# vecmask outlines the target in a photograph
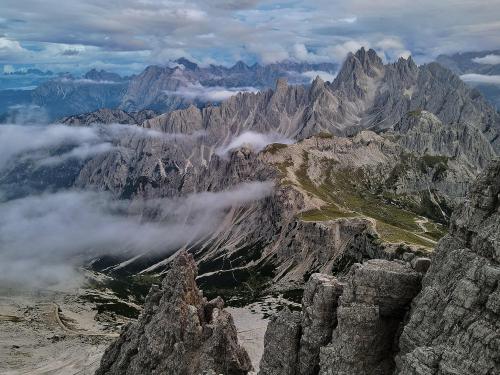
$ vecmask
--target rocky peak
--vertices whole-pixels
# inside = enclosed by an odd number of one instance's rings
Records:
[[[148,294],[144,308],[137,322],[131,324],[125,327],[120,336],[106,351],[96,375],[175,374],[197,375],[204,373],[235,375],[244,375],[253,368],[247,353],[238,343],[236,329],[231,315],[224,310],[224,302],[220,297],[208,302],[196,285],[197,268],[193,256],[182,250],[175,258],[160,287],[154,285]]]
[[[373,76],[376,72],[375,69],[379,70],[383,68],[383,64],[382,60],[375,51],[376,50],[370,49],[367,52],[363,47],[357,51],[354,56],[361,64],[364,70],[369,76]]]
[[[183,65],[185,69],[193,71],[195,71],[199,68],[197,64],[183,57],[176,60],[174,61],[178,64]]]
[[[382,61],[375,51],[371,49],[367,52],[363,47],[354,54],[349,53],[338,74],[332,83],[332,88],[341,92],[348,98],[352,100],[365,98],[369,91],[369,81],[383,75],[384,66]]]
[[[233,72],[242,73],[247,71],[251,69],[250,68],[247,64],[240,60],[234,65],[234,66],[230,68],[230,71]]]
[[[420,289],[422,273],[414,269],[407,263],[378,259],[368,261],[362,264],[354,264],[346,278],[346,282],[341,282],[334,277],[321,274],[312,275],[305,288],[302,303],[302,314],[292,313],[286,310],[271,320],[266,333],[264,353],[259,375],[307,375],[320,374],[324,375],[381,374],[391,374],[394,368],[394,355],[397,351],[397,340],[412,300]]]
[[[282,78],[278,78],[276,81],[276,85],[275,90],[277,93],[280,92],[285,92],[288,88],[288,82],[287,78],[283,77]]]
[[[319,93],[323,91],[325,88],[325,81],[321,78],[318,75],[313,81],[310,88],[309,95],[311,99],[311,101],[318,97]]]

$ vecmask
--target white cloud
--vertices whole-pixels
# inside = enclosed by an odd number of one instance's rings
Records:
[[[473,58],[472,61],[480,64],[493,65],[500,64],[500,55],[490,54],[487,55],[483,57],[481,57]]]
[[[121,146],[119,141],[127,136],[133,136],[141,138],[158,138],[167,141],[173,141],[188,137],[200,137],[202,133],[184,134],[178,134],[166,133],[131,125],[112,124],[104,125],[97,124],[89,127],[68,126],[62,125],[19,125],[5,124],[0,126],[0,171],[7,166],[17,162],[18,157],[24,160],[33,160],[38,166],[55,165],[70,159],[84,160],[99,153],[107,152]],[[65,148],[64,152],[53,155],[49,151],[61,148]]]
[[[15,69],[12,65],[8,64],[7,64],[3,66],[3,72],[7,74],[13,73],[15,70]]]
[[[220,225],[227,209],[234,206],[240,206],[264,198],[272,192],[272,184],[268,182],[253,182],[239,185],[225,191],[200,193],[177,199],[159,199],[148,201],[115,201],[107,193],[84,191],[61,191],[56,193],[37,195],[0,203],[0,269],[0,284],[14,283],[43,288],[52,284],[64,285],[76,278],[74,267],[101,255],[122,255],[128,257],[151,252],[167,254],[190,242],[208,235]],[[143,212],[153,207],[158,214],[157,221],[144,220]]]
[[[290,139],[274,133],[270,133],[264,134],[251,131],[247,131],[233,138],[228,144],[217,149],[216,152],[219,156],[223,156],[232,150],[245,146],[250,148],[257,152],[261,151],[263,149],[268,145],[274,143],[290,144],[294,142]]]
[[[350,24],[355,23],[357,21],[357,17],[355,16],[351,17],[342,18],[338,21],[343,22]]]
[[[172,95],[176,95],[184,97],[191,99],[199,99],[205,101],[219,102],[224,100],[228,98],[241,92],[257,92],[258,89],[251,87],[242,87],[228,88],[217,86],[210,87],[206,87],[197,82],[198,83],[190,84],[185,87],[181,87],[174,91],[166,91],[166,93]]]
[[[25,50],[18,41],[9,39],[5,37],[0,37],[0,56],[5,56],[8,54],[24,52]]]
[[[476,74],[472,73],[470,74],[465,74],[460,76],[461,79],[466,82],[477,83],[487,84],[500,85],[500,75],[490,75]]]
[[[440,53],[498,48],[500,44],[500,25],[496,11],[500,5],[499,0],[460,1],[399,0],[395,2],[330,0],[284,2],[273,0],[262,2],[251,0],[210,2],[198,0],[121,1],[119,8],[112,2],[104,2],[67,0],[64,4],[55,0],[41,2],[33,0],[4,0],[2,24],[9,33],[9,50],[17,49],[18,53],[5,54],[0,63],[15,64],[30,62],[55,66],[81,69],[80,64],[89,66],[96,61],[129,67],[133,64],[164,63],[169,59],[184,56],[199,61],[212,61],[231,63],[236,59],[257,59],[265,63],[274,62],[300,55],[310,61],[334,57],[339,61],[353,48],[335,48],[349,41],[364,41],[360,45],[376,47],[377,41],[398,37],[405,48],[396,48],[388,57],[406,55],[408,51],[417,52],[417,58],[428,61]],[[73,46],[80,46],[77,54],[63,54]],[[105,18],[95,15],[108,14]]]
[[[313,81],[318,75],[322,80],[331,82],[335,79],[335,75],[328,72],[322,71],[308,71],[301,74],[306,77],[311,81]]]

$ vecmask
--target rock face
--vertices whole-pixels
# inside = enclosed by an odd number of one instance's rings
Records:
[[[127,326],[116,341],[107,349],[102,359],[97,375],[176,374],[196,375],[205,373],[235,375],[247,374],[252,368],[248,354],[238,343],[236,330],[231,315],[223,309],[224,302],[220,298],[207,302],[197,287],[195,280],[197,273],[196,265],[193,258],[185,252],[181,252],[177,256],[160,287],[153,287],[148,295],[144,309],[137,322]]]
[[[317,374],[319,369],[319,358],[320,348],[330,342],[333,330],[337,325],[337,314],[338,300],[343,290],[344,285],[335,278],[324,274],[313,274],[309,280],[304,291],[302,303],[302,335],[300,341],[300,345],[298,361],[298,374],[303,375],[310,375]]]
[[[436,249],[436,253],[430,268],[423,281],[423,289],[413,303],[410,319],[401,336],[400,344],[401,352],[397,361],[397,371],[401,374],[474,374],[498,374],[500,370],[500,175],[500,161],[495,161],[479,178],[471,190],[468,201],[454,212],[449,234],[441,240]]]
[[[116,109],[117,110],[105,109],[100,109],[91,113],[69,116],[61,119],[60,122],[65,125],[82,126],[86,126],[94,124],[110,124],[114,123],[131,125],[140,124],[146,120],[154,117],[158,114],[151,110],[145,110],[137,112],[132,112],[128,113],[122,110]]]
[[[382,260],[370,260],[362,265],[357,264],[352,267],[337,311],[338,324],[332,335],[331,343],[321,349],[320,374],[324,375],[391,374],[394,368],[394,355],[397,351],[397,340],[405,315],[409,309],[412,299],[416,296],[420,289],[421,274],[411,269],[408,265]]]
[[[406,263],[383,260],[371,260],[361,264],[354,264],[347,276],[345,285],[332,276],[316,274],[311,277],[305,289],[302,303],[303,307],[300,322],[297,313],[293,318],[293,339],[286,339],[282,332],[290,332],[291,318],[289,311],[281,312],[269,325],[266,334],[265,349],[260,374],[279,374],[283,367],[283,353],[287,353],[287,364],[286,374],[300,375],[321,374],[390,374],[394,367],[394,355],[397,351],[397,340],[406,314],[410,307],[411,302],[420,289],[421,273],[417,272]],[[300,328],[296,327],[298,320]]]
[[[300,343],[301,328],[300,321],[300,313],[296,312],[291,312],[286,308],[271,320],[266,331],[264,342],[265,348],[272,347],[273,350],[265,350],[261,361],[259,374],[264,375],[295,375],[298,356],[298,352]]]

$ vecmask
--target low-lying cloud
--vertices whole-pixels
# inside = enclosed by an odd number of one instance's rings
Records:
[[[236,149],[243,146],[248,147],[257,152],[261,151],[268,145],[274,143],[288,144],[292,144],[293,140],[290,139],[275,133],[259,133],[251,131],[247,131],[235,137],[225,146],[220,147],[216,151],[217,155],[222,156],[227,155],[231,150]]]
[[[219,226],[228,208],[245,204],[264,198],[272,192],[271,182],[253,182],[239,185],[227,191],[200,193],[177,199],[159,199],[147,201],[115,201],[107,193],[88,191],[64,191],[27,197],[0,203],[0,284],[20,284],[30,287],[44,287],[49,285],[66,283],[76,277],[75,268],[94,257],[105,255],[125,255],[129,257],[149,252],[166,253],[207,235]],[[156,215],[154,221],[146,219],[144,213],[154,209]]]
[[[19,125],[7,124],[0,126],[0,171],[7,165],[20,157],[24,160],[31,160],[40,165],[54,165],[62,163],[69,159],[76,159],[83,160],[119,147],[119,140],[127,136],[133,136],[143,138],[156,138],[164,140],[175,140],[190,137],[197,137],[202,133],[186,134],[171,134],[132,125],[113,124],[105,125],[96,125],[88,127],[67,126],[59,124],[49,125]],[[64,147],[64,151],[53,155],[53,151]]]
[[[487,55],[482,57],[477,57],[472,59],[472,61],[480,64],[491,65],[493,65],[500,64],[500,55],[490,54]]]
[[[335,79],[336,75],[330,73],[325,71],[308,71],[301,74],[312,82],[315,78],[319,76],[322,80],[331,82]]]
[[[220,86],[216,86],[208,87],[204,86],[199,83],[195,83],[184,87],[180,87],[177,91],[165,91],[166,94],[181,96],[188,99],[206,101],[219,102],[229,98],[230,97],[242,92],[257,92],[259,89],[252,87],[237,87],[229,88]]]
[[[500,85],[500,75],[487,75],[471,73],[472,74],[465,74],[460,76],[461,79],[466,82],[474,83],[489,84],[496,85]]]

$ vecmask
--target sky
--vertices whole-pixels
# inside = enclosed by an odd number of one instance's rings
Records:
[[[185,57],[204,65],[212,63],[229,65],[237,61],[268,63],[289,59],[312,62],[340,62],[349,51],[354,51],[362,46],[374,48],[388,61],[411,53],[418,62],[430,61],[441,53],[495,49],[500,46],[500,0],[318,0],[314,1],[300,0],[136,0],[1,0],[0,5],[0,64],[5,71],[25,67],[35,67],[46,70],[75,72],[96,68],[127,74],[138,72],[149,64],[163,64],[180,57]]]

